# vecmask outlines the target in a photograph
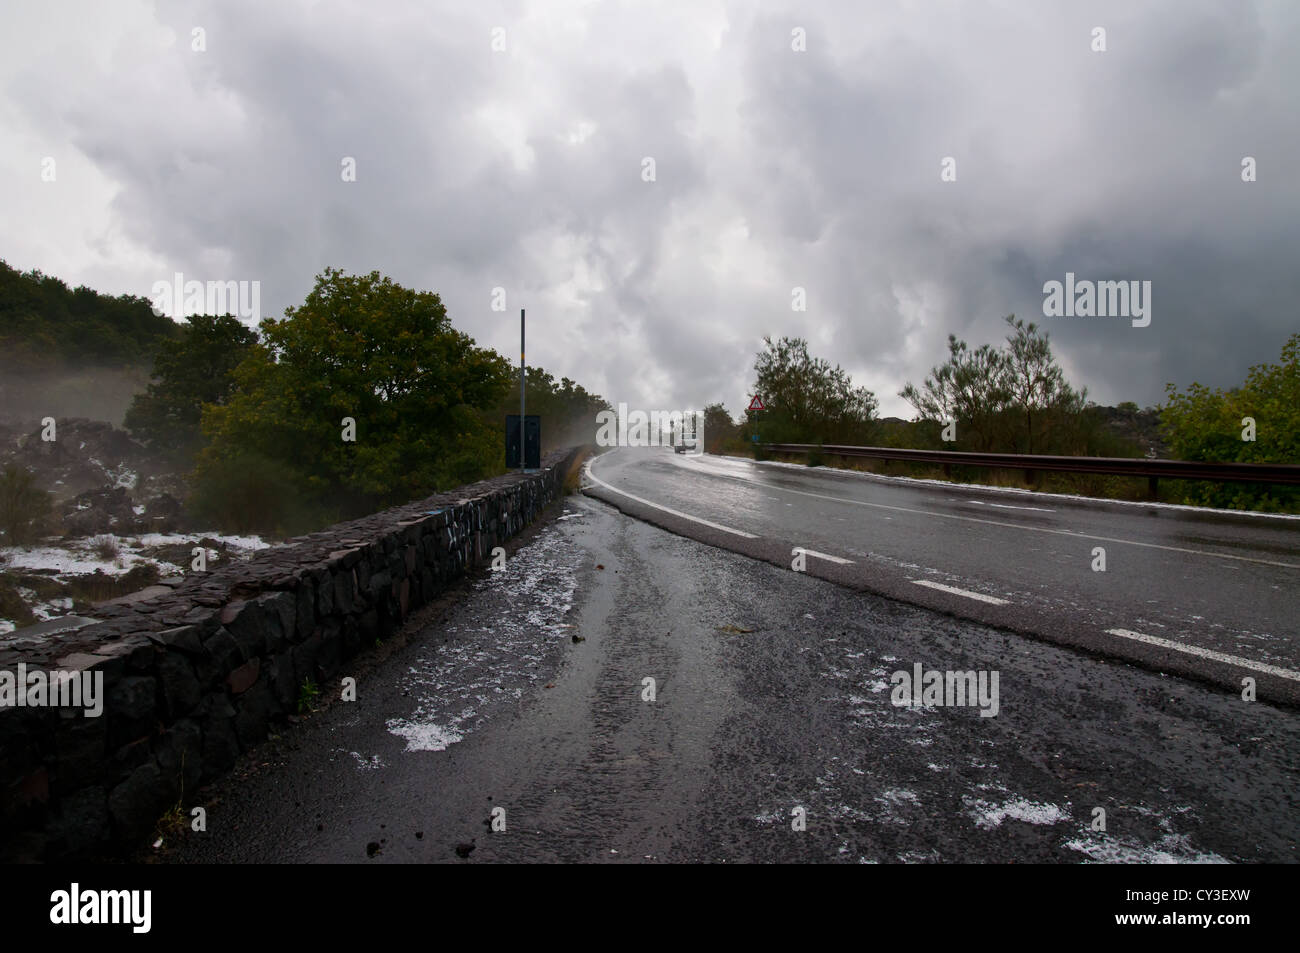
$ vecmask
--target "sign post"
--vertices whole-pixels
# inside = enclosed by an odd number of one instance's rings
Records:
[[[519,419],[521,425],[529,418],[524,416],[524,309],[520,307],[519,312]],[[522,427],[519,436],[519,472],[523,474],[526,455],[524,451],[524,435]]]

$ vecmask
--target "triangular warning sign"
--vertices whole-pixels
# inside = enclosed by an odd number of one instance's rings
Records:
[[[761,411],[765,409],[763,403],[758,395],[754,395],[747,409],[750,411]]]

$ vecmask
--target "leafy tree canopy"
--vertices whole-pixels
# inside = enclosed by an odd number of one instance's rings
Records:
[[[933,370],[919,388],[909,382],[899,393],[916,409],[921,420],[936,422],[956,421],[959,445],[971,445],[982,451],[1046,452],[1050,449],[1063,450],[1072,436],[1073,424],[1086,406],[1086,390],[1076,391],[1069,385],[1051,350],[1047,333],[1009,314],[1005,320],[1011,329],[1003,349],[986,344],[973,349],[954,335],[948,335],[949,360]]]
[[[203,404],[225,404],[234,386],[233,371],[257,342],[257,333],[230,315],[216,316],[190,315],[186,320],[177,339],[164,341],[155,359],[152,382],[144,394],[137,394],[126,414],[125,426],[156,449],[192,454],[203,443],[200,428]]]
[[[200,455],[199,478],[216,471],[216,461],[243,453],[292,465],[306,493],[335,501],[344,513],[361,513],[483,477],[496,470],[502,453],[498,431],[485,420],[484,412],[496,408],[511,380],[509,362],[453,328],[438,295],[406,289],[375,272],[357,277],[327,268],[301,307],[286,309],[284,320],[266,319],[260,324],[261,339],[234,371],[236,390],[224,405],[206,405],[202,425],[211,442]],[[344,417],[355,421],[355,441],[345,440]]]
[[[178,326],[169,317],[155,314],[147,298],[129,295],[115,296],[101,294],[83,285],[71,290],[63,281],[36,270],[20,272],[0,260],[0,360],[18,370],[31,372],[66,364],[106,366],[148,365],[159,343],[178,337]]]
[[[874,419],[878,404],[874,394],[864,387],[855,387],[847,372],[824,359],[811,356],[805,339],[783,337],[774,343],[769,337],[764,339],[765,348],[756,358],[754,392],[761,396],[766,410],[748,413],[748,432],[758,432],[764,442],[785,443],[863,443],[874,433]]]

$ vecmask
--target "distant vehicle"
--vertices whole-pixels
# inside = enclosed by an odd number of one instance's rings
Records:
[[[669,441],[675,452],[679,454],[696,451],[699,447],[703,437],[703,416],[701,412],[695,411],[683,411],[681,422],[670,427],[669,432]]]

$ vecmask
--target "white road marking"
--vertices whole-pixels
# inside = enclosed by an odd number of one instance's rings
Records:
[[[704,471],[715,478],[736,480],[768,489],[836,502],[906,513],[927,517],[979,523],[1031,532],[1036,532],[1140,547],[1291,569],[1300,569],[1299,564],[1177,547],[1118,538],[1105,537],[1065,530],[1015,524],[997,520],[921,510],[913,508],[844,498],[782,487],[770,486],[750,477],[711,472],[706,467]]]
[[[975,500],[968,500],[967,502],[977,505],[984,505],[999,508],[1022,510],[1026,510],[1053,513],[1057,510],[1030,506],[1021,506],[997,503]]]
[[[839,557],[822,553],[801,547],[795,547],[795,552],[799,552],[839,564],[846,565],[852,565],[853,561]]]
[[[1248,659],[1173,641],[1124,629],[1108,629],[1105,633],[1173,650],[1268,674],[1300,682],[1300,672],[1254,661]]]
[[[915,584],[931,588],[996,605],[1003,605],[1010,604],[1008,600],[990,596],[980,593],[962,589],[927,580],[911,580]]]
[[[699,518],[645,499],[626,492],[616,488],[594,476],[592,469],[592,461],[588,460],[584,468],[587,476],[594,482],[610,491],[621,495],[640,503],[684,519],[747,539],[757,539],[756,535],[752,534]]]

